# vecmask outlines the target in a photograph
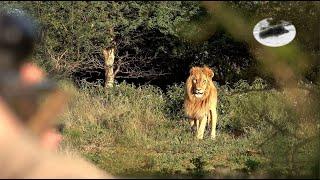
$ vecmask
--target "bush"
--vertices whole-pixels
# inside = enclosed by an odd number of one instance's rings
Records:
[[[183,83],[179,84],[175,84],[167,88],[166,99],[166,111],[170,118],[175,119],[180,119],[184,117],[183,106],[184,97],[185,91],[185,84]]]
[[[317,158],[317,144],[312,137],[318,132],[314,122],[320,123],[313,117],[319,117],[316,106],[311,106],[310,97],[304,103],[305,107],[299,107],[299,112],[303,113],[302,119],[297,110],[284,99],[284,93],[276,90],[261,90],[264,86],[262,82],[255,84],[246,84],[243,80],[237,90],[224,86],[218,86],[219,91],[218,118],[218,135],[216,140],[212,141],[206,138],[202,141],[194,141],[187,122],[176,123],[183,115],[182,107],[184,91],[184,84],[169,86],[166,95],[160,89],[153,86],[137,86],[125,83],[121,83],[106,91],[101,87],[83,82],[79,90],[69,83],[60,82],[61,88],[72,92],[73,96],[61,118],[66,124],[64,146],[70,146],[74,149],[78,150],[88,158],[103,168],[113,173],[120,174],[132,172],[138,174],[156,172],[163,175],[165,169],[169,169],[172,176],[177,172],[194,176],[198,175],[205,176],[210,173],[210,168],[214,168],[218,164],[227,165],[235,169],[244,169],[248,173],[258,172],[262,169],[277,177],[291,175],[307,175],[314,171],[316,165],[312,159]],[[247,154],[247,150],[252,152],[257,154]],[[189,172],[188,167],[196,167]],[[290,157],[294,157],[291,161]]]
[[[75,130],[86,132],[81,136],[87,136],[87,138],[82,137],[85,141],[97,136],[94,133],[101,130],[103,135],[111,137],[115,134],[121,134],[121,136],[116,136],[112,138],[115,141],[122,144],[129,144],[134,146],[139,144],[143,144],[150,140],[153,141],[152,137],[158,128],[157,127],[163,125],[158,122],[163,122],[165,117],[163,111],[165,102],[160,90],[152,86],[137,87],[124,83],[122,83],[115,87],[110,89],[106,93],[102,87],[96,87],[84,82],[81,87],[81,92],[77,91],[69,105],[63,117],[62,117],[68,126],[69,131],[65,133],[68,136],[73,136]],[[63,88],[73,89],[73,88],[66,86]]]

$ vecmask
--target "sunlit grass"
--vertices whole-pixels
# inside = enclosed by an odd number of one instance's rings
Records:
[[[63,147],[68,147],[80,153],[101,168],[114,175],[124,177],[218,177],[239,176],[248,177],[252,175],[265,175],[277,177],[290,176],[295,167],[296,176],[311,176],[314,163],[311,161],[317,149],[317,141],[311,140],[302,146],[299,145],[306,136],[311,131],[312,127],[303,121],[299,124],[299,118],[292,107],[287,105],[283,98],[282,92],[276,90],[258,91],[254,90],[264,86],[262,81],[256,81],[256,84],[246,85],[239,83],[237,91],[251,89],[247,92],[228,94],[224,87],[219,87],[219,108],[217,138],[214,142],[207,137],[201,141],[195,140],[191,133],[187,122],[182,118],[181,105],[183,98],[183,84],[170,87],[167,93],[163,93],[159,89],[152,86],[137,87],[123,83],[106,92],[102,87],[94,88],[87,85],[78,90],[72,85],[68,83],[62,83],[65,90],[70,90],[74,95],[67,108],[61,118],[66,124]],[[298,151],[294,152],[296,156],[292,162],[288,158],[288,154],[293,146],[298,146]],[[304,135],[297,133],[298,139],[291,136],[297,132],[298,126],[303,128],[299,131],[305,131]],[[314,112],[308,115],[304,119],[310,119],[319,112]],[[313,128],[313,136],[319,132],[317,128]],[[318,123],[318,120],[312,120],[308,123]],[[271,136],[271,140],[267,140]]]

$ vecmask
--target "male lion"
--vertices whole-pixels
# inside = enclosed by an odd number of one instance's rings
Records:
[[[192,120],[190,122],[192,128],[196,123],[196,137],[199,139],[203,139],[204,131],[205,131],[206,123],[211,123],[211,139],[215,139],[216,134],[217,112],[216,107],[217,109],[217,90],[213,83],[212,79],[214,75],[213,71],[209,67],[206,66],[202,67],[191,67],[190,74],[186,82],[186,91],[184,99],[184,110],[187,117]]]

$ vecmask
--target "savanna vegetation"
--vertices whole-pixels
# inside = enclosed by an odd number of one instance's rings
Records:
[[[13,2],[0,2],[5,10],[20,9],[34,17],[41,28],[38,33],[41,38],[32,59],[43,68],[51,78],[56,79],[59,85],[72,96],[66,108],[59,118],[66,126],[63,132],[64,140],[61,149],[79,153],[101,168],[114,175],[122,177],[175,177],[179,178],[236,177],[320,178],[320,149],[319,76],[320,70],[319,57],[320,43],[319,32],[320,2],[232,2],[164,1],[154,2],[132,1],[128,2],[100,1]],[[192,66],[205,64],[209,66],[215,71],[214,80],[219,92],[218,109],[217,140],[212,141],[207,135],[203,141],[195,140],[183,114],[182,107],[184,92],[184,83]],[[277,48],[270,48],[257,43],[252,34],[252,29],[256,23],[267,17],[286,20],[294,23],[297,33],[295,39],[288,45]],[[109,48],[115,48],[114,68],[115,72],[115,86],[105,87],[105,60],[102,51]]]

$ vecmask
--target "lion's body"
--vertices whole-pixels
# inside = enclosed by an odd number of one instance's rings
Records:
[[[191,127],[196,123],[197,137],[199,139],[203,139],[204,132],[207,121],[211,124],[211,138],[214,139],[216,134],[217,110],[216,111],[217,105],[217,90],[213,83],[212,79],[213,75],[213,71],[207,67],[193,67],[190,71],[190,75],[186,82],[186,91],[184,99],[184,110],[186,115],[191,121]]]

